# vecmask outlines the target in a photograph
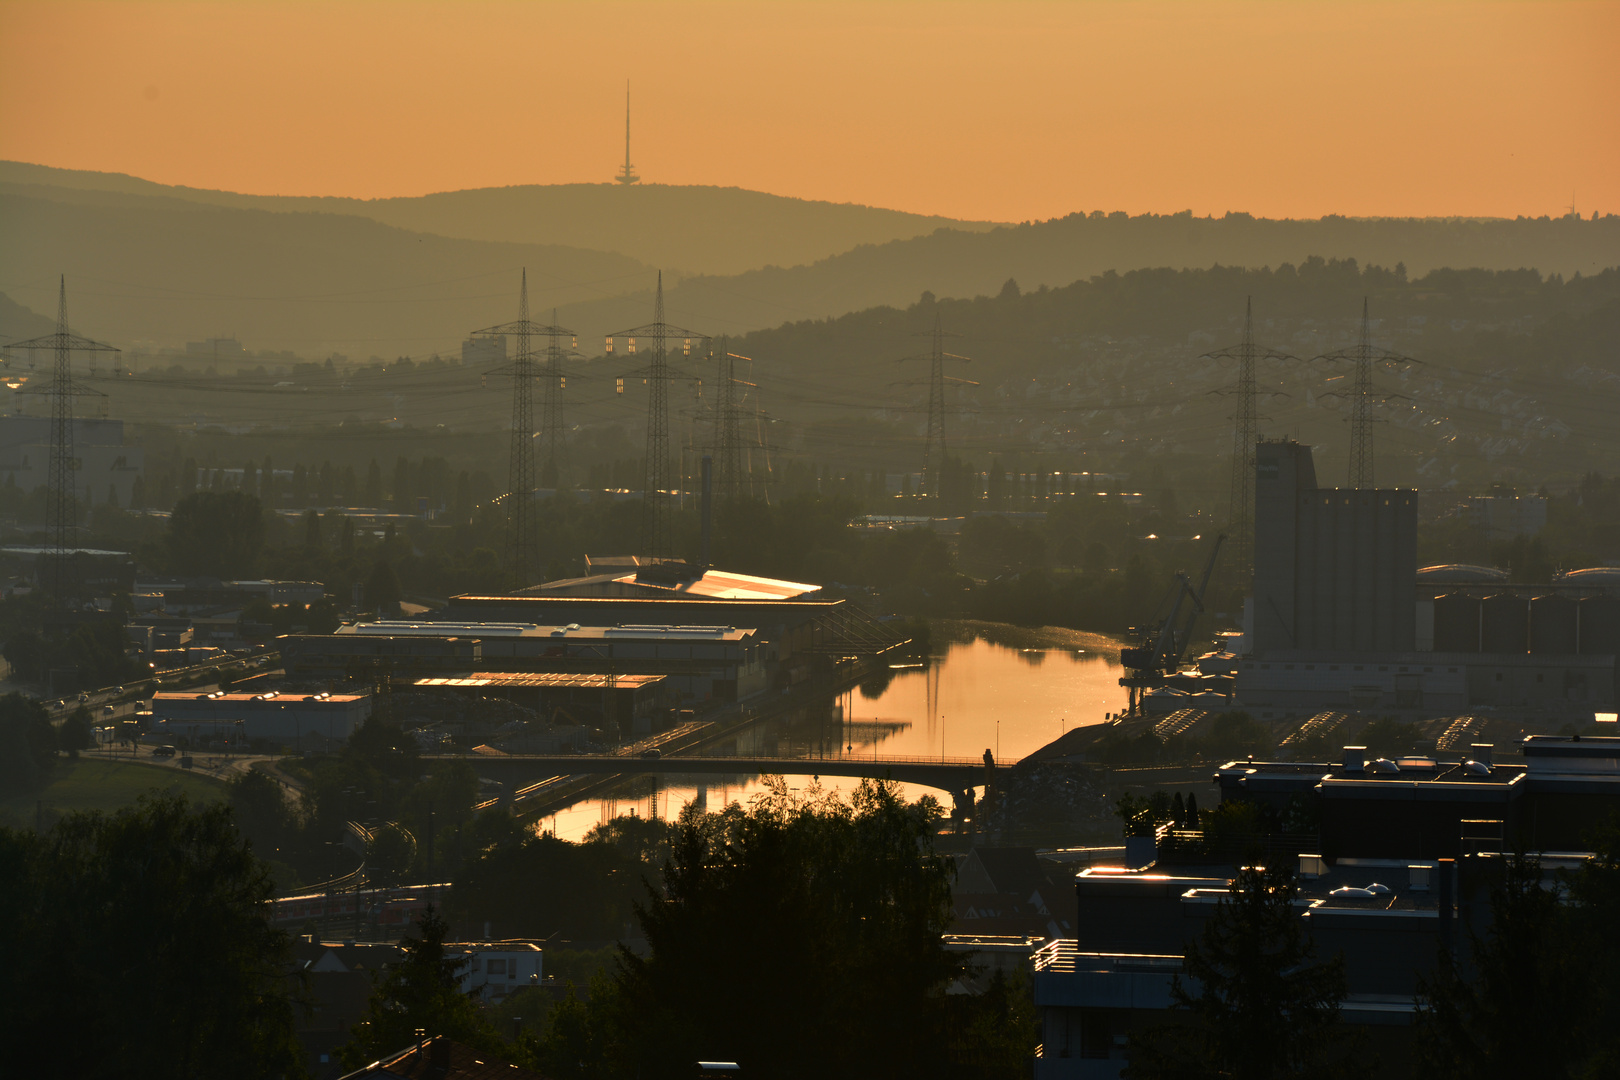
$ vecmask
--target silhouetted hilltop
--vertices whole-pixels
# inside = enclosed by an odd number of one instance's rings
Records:
[[[816,261],[863,244],[879,244],[926,234],[944,226],[969,231],[991,228],[991,223],[966,222],[865,206],[790,198],[741,189],[703,186],[584,184],[514,186],[436,193],[420,197],[365,200],[347,198],[258,196],[158,184],[121,174],[65,170],[14,162],[0,162],[0,182],[144,196],[165,196],[198,203],[261,210],[352,214],[406,229],[457,238],[503,242],[559,244],[624,254],[651,265],[692,273],[731,274],[771,265],[790,266]]]
[[[948,230],[879,246],[864,246],[808,266],[762,269],[731,277],[687,277],[667,296],[670,307],[696,328],[734,333],[804,318],[828,318],[874,306],[909,306],[925,291],[944,297],[992,296],[1010,276],[1026,289],[1063,286],[1112,270],[1122,273],[1141,268],[1276,267],[1312,256],[1393,267],[1403,264],[1413,278],[1443,266],[1503,270],[1533,268],[1545,274],[1591,274],[1620,263],[1620,215],[1600,219],[1367,219],[1271,220],[1236,213],[1213,219],[1174,215],[1075,214],[1065,218],[974,233]],[[647,310],[648,299],[640,296],[631,304],[612,299],[575,307],[566,314],[578,324],[618,324]]]
[[[52,333],[55,329],[55,322],[50,318],[14,301],[4,293],[0,293],[0,343],[30,339]]]
[[[20,193],[18,185],[0,185],[0,274],[13,298],[38,311],[54,311],[58,274],[67,273],[71,324],[76,331],[121,345],[142,341],[169,344],[233,334],[251,349],[286,349],[317,358],[336,351],[361,357],[455,352],[468,331],[516,317],[519,269],[526,266],[535,314],[569,300],[616,291],[650,279],[651,271],[627,257],[560,246],[464,240],[406,231],[353,215],[252,210],[113,192],[53,190],[49,199]]]

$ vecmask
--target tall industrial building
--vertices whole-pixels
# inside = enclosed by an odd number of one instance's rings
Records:
[[[1256,449],[1253,593],[1246,606],[1247,652],[1237,669],[1236,701],[1265,721],[1330,709],[1441,711],[1480,706],[1586,710],[1615,703],[1620,670],[1620,599],[1600,571],[1548,585],[1511,585],[1487,571],[1478,583],[1461,582],[1456,574],[1471,568],[1430,568],[1420,580],[1416,556],[1417,492],[1399,489],[1318,488],[1310,448],[1288,440],[1261,440]]]
[[[1405,652],[1415,649],[1416,551],[1416,491],[1396,489],[1353,490],[1318,487],[1310,448],[1288,440],[1261,440],[1256,453],[1253,630],[1253,651],[1298,650],[1332,650],[1342,652]]]

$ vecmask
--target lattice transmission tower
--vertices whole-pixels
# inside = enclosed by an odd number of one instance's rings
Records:
[[[540,433],[545,443],[544,457],[540,469],[541,486],[555,488],[559,482],[566,446],[566,426],[563,413],[563,395],[566,390],[567,374],[563,362],[577,357],[577,334],[557,325],[557,314],[554,308],[552,324],[545,328],[548,339],[544,363],[542,414]],[[561,343],[565,334],[571,342],[566,349]]]
[[[945,361],[969,362],[971,358],[944,351],[944,338],[961,336],[943,331],[940,315],[936,313],[934,327],[920,335],[932,339],[929,354],[902,358],[901,362],[927,360],[930,365],[930,373],[926,383],[928,390],[928,415],[923,457],[921,496],[937,500],[940,495],[940,476],[946,459],[947,447],[945,427],[945,389],[947,384],[970,386],[978,386],[978,382],[945,375]],[[897,385],[919,385],[917,380]]]
[[[7,345],[7,353],[17,350],[51,349],[55,359],[50,383],[26,387],[22,392],[49,396],[51,411],[51,447],[47,483],[47,523],[51,547],[51,563],[47,577],[54,600],[64,601],[70,582],[69,571],[70,553],[76,548],[75,535],[77,528],[77,473],[81,464],[75,452],[74,403],[76,397],[95,397],[104,400],[106,396],[75,381],[70,360],[74,351],[93,354],[119,352],[118,348],[73,334],[69,331],[64,276],[59,279],[59,310],[55,333]]]
[[[649,389],[643,495],[641,554],[653,560],[670,559],[672,544],[672,510],[670,504],[676,482],[670,456],[668,385],[671,380],[689,378],[687,374],[671,366],[668,361],[668,340],[682,338],[682,356],[690,356],[693,339],[703,341],[708,336],[666,322],[661,271],[656,286],[653,320],[647,324],[606,335],[606,351],[613,354],[615,338],[627,338],[629,354],[636,354],[637,338],[650,339],[652,358],[645,367],[627,373],[619,379],[618,390],[623,393],[625,378],[641,378]]]
[[[717,362],[717,387],[711,419],[714,427],[713,448],[715,467],[714,494],[717,502],[736,500],[756,493],[756,486],[763,482],[755,476],[751,452],[767,450],[759,427],[765,420],[757,402],[758,383],[738,376],[738,361],[751,366],[752,358],[728,352],[723,347]],[[745,436],[745,428],[755,425],[754,437]]]
[[[1351,400],[1350,428],[1349,483],[1352,489],[1372,489],[1375,485],[1372,425],[1381,420],[1373,414],[1377,405],[1403,396],[1378,390],[1373,386],[1372,377],[1373,366],[1380,364],[1391,367],[1418,363],[1414,358],[1375,347],[1371,341],[1368,303],[1365,296],[1358,343],[1350,348],[1323,354],[1315,359],[1329,361],[1347,361],[1354,364],[1354,386],[1348,394],[1340,393],[1332,395]]]
[[[1234,361],[1237,366],[1236,386],[1217,392],[1235,398],[1233,455],[1231,466],[1228,534],[1232,537],[1234,551],[1233,560],[1243,575],[1252,571],[1254,497],[1256,450],[1260,417],[1258,413],[1257,365],[1260,360],[1298,360],[1292,356],[1256,343],[1253,336],[1252,313],[1252,298],[1247,298],[1242,340],[1238,344],[1206,353],[1201,359]]]
[[[529,585],[538,565],[538,517],[535,499],[536,483],[533,410],[533,386],[542,371],[534,356],[533,345],[535,337],[549,337],[551,344],[547,351],[547,372],[552,371],[552,356],[558,357],[556,370],[560,371],[560,337],[573,337],[573,332],[555,325],[539,325],[530,320],[525,268],[521,277],[519,319],[472,332],[473,336],[504,337],[514,342],[515,350],[509,362],[485,374],[509,376],[513,386],[508,489],[502,500],[507,518],[507,564],[519,588]],[[548,413],[555,401],[556,385],[547,383]],[[561,404],[556,404],[559,424]],[[552,441],[553,464],[556,441]]]

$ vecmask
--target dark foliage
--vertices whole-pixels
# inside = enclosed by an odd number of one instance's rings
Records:
[[[1298,887],[1287,873],[1260,867],[1242,868],[1199,939],[1187,945],[1184,970],[1191,982],[1173,981],[1174,1008],[1186,1016],[1132,1038],[1127,1076],[1133,1080],[1189,1080],[1197,1078],[1244,1080],[1337,1076],[1347,1067],[1343,1036],[1337,1029],[1339,1005],[1346,991],[1341,957],[1319,963],[1292,903]]]
[[[1423,1004],[1417,1023],[1419,1055],[1425,1074],[1439,1078],[1506,1078],[1533,1075],[1554,1080],[1588,1080],[1620,1074],[1620,1035],[1613,1021],[1620,1012],[1620,943],[1615,928],[1620,917],[1620,828],[1611,825],[1598,836],[1595,857],[1561,882],[1547,882],[1537,859],[1520,854],[1501,861],[1499,879],[1490,892],[1490,923],[1483,936],[1471,937],[1465,952],[1472,958],[1466,967],[1443,952],[1435,975],[1421,989]],[[1567,888],[1569,903],[1560,903],[1555,884]]]
[[[420,1029],[427,1037],[444,1036],[461,1043],[483,1049],[493,1049],[500,1043],[492,1026],[475,1000],[462,993],[457,978],[465,959],[448,953],[445,947],[449,926],[430,905],[417,923],[418,936],[406,935],[399,943],[406,953],[400,962],[390,965],[374,986],[365,1016],[352,1028],[352,1039],[341,1051],[342,1063],[352,1070],[411,1045]]]
[[[303,1075],[302,1055],[294,1034],[295,1004],[285,934],[271,927],[267,917],[271,886],[268,870],[247,850],[225,806],[192,807],[183,798],[153,798],[113,815],[71,814],[43,836],[0,829],[0,954],[6,957],[6,974],[0,981],[0,1010],[12,1034],[11,1065],[26,1046],[50,1075],[85,1077],[270,1077]]]

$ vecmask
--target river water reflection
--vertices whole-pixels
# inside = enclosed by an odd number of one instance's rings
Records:
[[[702,753],[814,758],[865,757],[927,757],[980,758],[987,748],[1000,760],[1018,759],[1059,737],[1068,728],[1098,723],[1126,706],[1115,643],[1099,636],[1060,632],[1033,633],[982,625],[950,628],[951,640],[935,641],[930,665],[894,668],[840,697],[809,704],[792,714],[758,723]],[[713,810],[747,798],[762,787],[757,777],[690,777],[672,774],[655,781],[649,778],[630,782],[613,798],[593,798],[540,822],[539,827],[567,839],[580,839],[592,827],[619,814],[674,816],[692,799]],[[908,799],[930,792],[949,806],[947,795],[929,788],[904,784]],[[822,787],[847,791],[858,783],[856,779],[826,778]],[[810,776],[789,776],[788,786],[801,789],[813,783]]]

